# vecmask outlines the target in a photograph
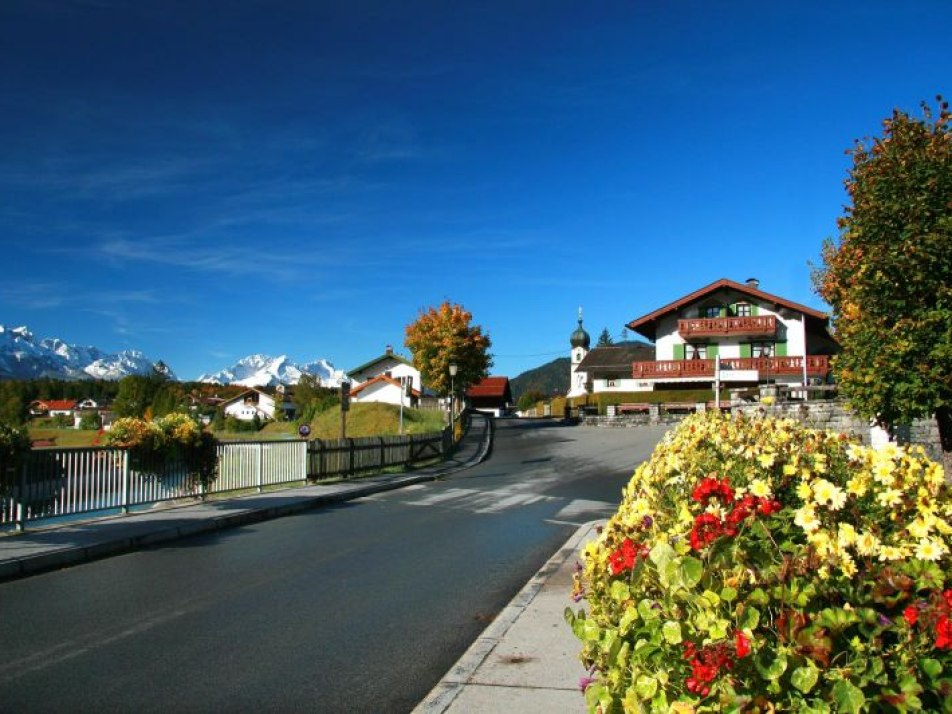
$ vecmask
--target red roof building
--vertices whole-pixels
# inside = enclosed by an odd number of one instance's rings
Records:
[[[466,392],[467,399],[471,407],[476,410],[500,416],[505,413],[512,405],[512,395],[508,377],[498,376],[490,376],[471,386]]]

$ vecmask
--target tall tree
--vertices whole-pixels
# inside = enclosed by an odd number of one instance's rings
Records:
[[[598,339],[596,346],[599,347],[609,346],[614,344],[614,341],[608,330],[607,326],[602,331]]]
[[[445,300],[439,307],[422,310],[416,321],[405,327],[405,345],[412,353],[414,366],[420,371],[423,384],[441,394],[449,394],[451,382],[458,394],[487,375],[492,362],[489,352],[491,341],[489,335],[483,333],[481,326],[471,324],[472,315],[461,306]],[[449,373],[449,364],[456,364],[458,369],[456,376],[451,380]]]
[[[888,426],[935,414],[947,469],[952,455],[952,232],[952,138],[948,105],[939,98],[937,114],[923,102],[923,119],[916,119],[897,109],[884,123],[884,136],[857,142],[851,152],[853,163],[845,183],[851,202],[838,222],[839,241],[826,240],[822,254],[824,266],[814,272],[814,283],[819,294],[831,305],[836,336],[843,349],[832,364],[842,392],[856,411]]]

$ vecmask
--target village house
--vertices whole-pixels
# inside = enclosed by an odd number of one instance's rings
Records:
[[[747,387],[768,382],[789,387],[825,384],[830,377],[830,358],[837,350],[837,345],[829,330],[829,318],[825,313],[762,290],[755,278],[742,283],[720,279],[628,323],[625,327],[655,344],[599,347],[589,351],[590,339],[579,318],[578,328],[571,334],[571,368],[570,397],[605,391],[634,392],[713,385],[718,379],[724,387]]]
[[[674,385],[711,384],[718,366],[721,385],[771,383],[789,385],[824,384],[830,376],[830,358],[838,349],[829,329],[829,318],[825,313],[761,290],[755,278],[742,283],[721,279],[630,322],[626,327],[655,343],[655,360],[637,361],[632,364],[632,376],[644,391]]]
[[[466,397],[469,407],[477,411],[490,414],[496,417],[502,416],[511,410],[513,402],[509,379],[504,376],[490,376],[483,379],[469,387],[466,392]]]
[[[252,421],[256,416],[262,421],[275,419],[276,410],[281,410],[286,418],[292,418],[296,406],[285,398],[284,390],[278,390],[274,396],[258,389],[250,389],[234,397],[223,402],[222,406],[225,416],[230,416],[242,421]]]
[[[398,405],[403,401],[404,406],[415,406],[424,392],[420,373],[409,360],[395,353],[392,347],[388,345],[384,354],[346,373],[352,382],[351,399],[355,402],[380,402]],[[408,382],[410,387],[403,386]]]
[[[64,416],[71,417],[77,408],[77,400],[35,400],[29,404],[29,412],[31,417],[49,417]]]

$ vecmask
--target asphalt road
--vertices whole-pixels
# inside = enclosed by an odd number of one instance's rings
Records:
[[[660,427],[619,430],[563,426],[555,422],[500,421],[493,453],[485,463],[440,482],[423,484],[285,518],[203,536],[0,585],[0,712],[298,712],[406,712],[412,709],[530,577],[580,524],[610,515],[635,465],[647,457],[664,430]]]

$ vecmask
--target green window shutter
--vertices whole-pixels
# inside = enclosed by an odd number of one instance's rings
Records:
[[[675,344],[673,349],[674,355],[674,360],[683,360],[685,356],[685,348],[684,344]]]
[[[707,356],[710,360],[718,356],[718,344],[711,344],[707,346]]]
[[[787,342],[777,342],[775,346],[775,355],[778,357],[783,357],[787,356]]]
[[[724,317],[728,316],[728,310],[727,306],[722,306],[720,309],[720,317]]]
[[[751,304],[751,317],[755,317],[759,315],[759,306],[755,304]]]
[[[751,344],[747,343],[741,343],[740,346],[740,354],[741,358],[750,358],[752,355],[752,348]]]

